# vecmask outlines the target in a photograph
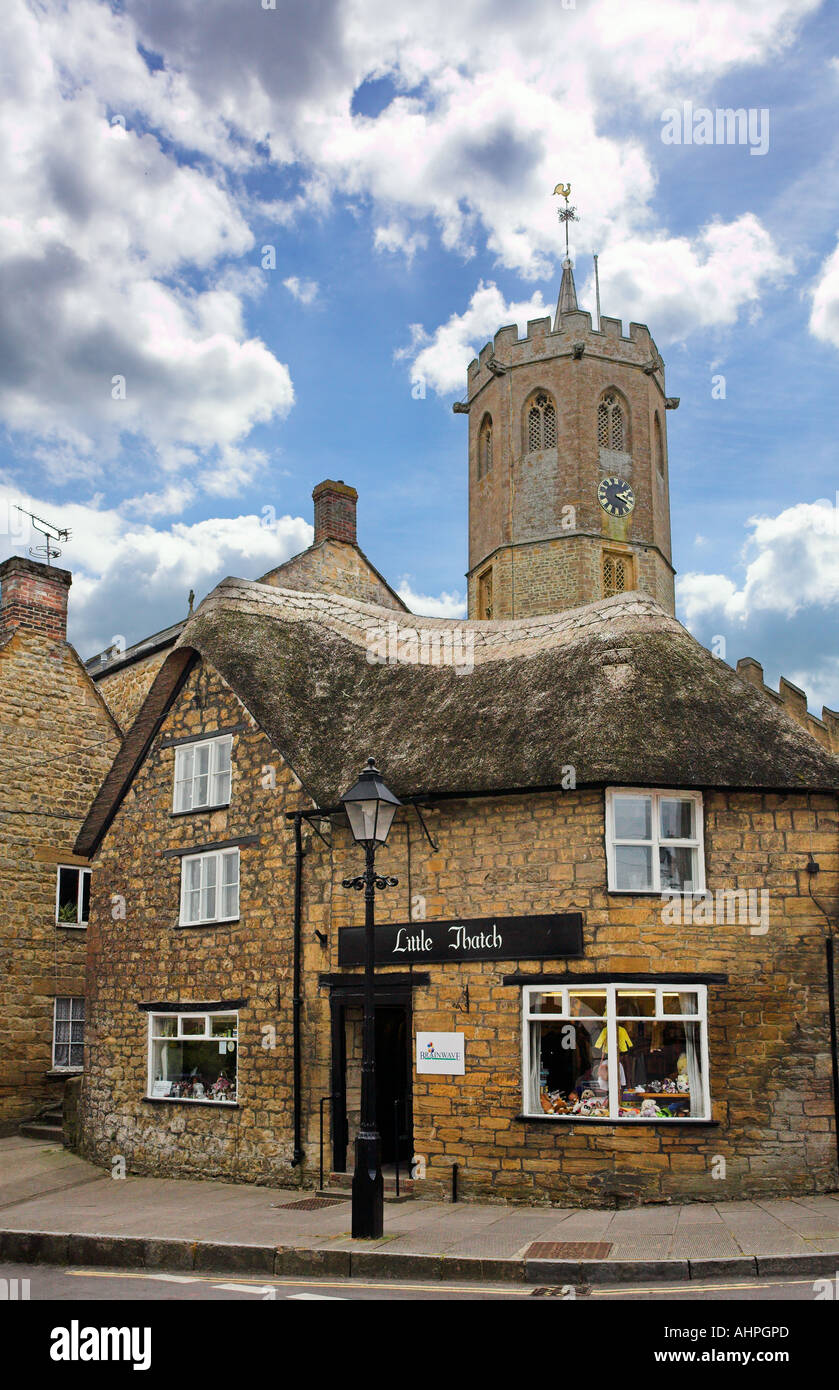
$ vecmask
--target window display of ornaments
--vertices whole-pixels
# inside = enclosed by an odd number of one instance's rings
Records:
[[[678,1092],[686,1093],[689,1089],[689,1082],[687,1076],[683,1074],[680,1074],[677,1079],[676,1086]]]

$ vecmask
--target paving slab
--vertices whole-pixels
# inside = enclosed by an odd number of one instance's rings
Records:
[[[831,1273],[839,1256],[839,1194],[621,1209],[513,1206],[502,1203],[442,1202],[420,1199],[385,1207],[385,1232],[380,1242],[353,1241],[350,1231],[351,1207],[348,1201],[306,1211],[295,1207],[309,1189],[133,1176],[121,1180],[48,1142],[16,1138],[0,1140],[0,1258],[160,1269],[231,1270],[299,1275],[380,1273],[393,1277],[522,1279],[527,1265],[529,1282],[624,1282],[630,1279],[704,1278],[742,1273]],[[603,1259],[534,1260],[526,1256],[532,1244],[551,1243],[568,1247],[603,1244]]]

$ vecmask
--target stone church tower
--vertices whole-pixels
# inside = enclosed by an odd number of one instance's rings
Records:
[[[501,328],[468,367],[467,399],[453,408],[469,415],[469,543],[468,608],[469,618],[525,618],[583,605],[625,590],[641,589],[674,613],[674,572],[671,561],[666,415],[679,401],[665,396],[664,365],[646,326],[632,323],[624,337],[620,320],[603,317],[594,329],[590,314],[578,308],[571,260],[565,259],[555,319],[530,320],[523,340],[514,326]]]

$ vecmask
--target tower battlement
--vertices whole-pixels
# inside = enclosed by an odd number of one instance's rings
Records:
[[[666,396],[664,363],[647,326],[606,317],[594,327],[591,314],[577,305],[571,262],[565,261],[556,314],[530,319],[522,336],[516,324],[502,326],[467,367],[467,395],[456,411],[469,416],[469,617],[515,618],[555,612],[633,588],[649,593],[672,613],[675,607],[670,535],[665,413],[679,402]]]

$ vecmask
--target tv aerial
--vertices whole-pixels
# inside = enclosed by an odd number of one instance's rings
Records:
[[[44,556],[49,567],[51,563],[51,559],[60,557],[62,552],[51,543],[55,541],[67,542],[72,534],[69,528],[60,528],[15,504],[15,509],[30,517],[33,528],[45,537],[45,544],[29,548],[29,554],[36,557]]]

